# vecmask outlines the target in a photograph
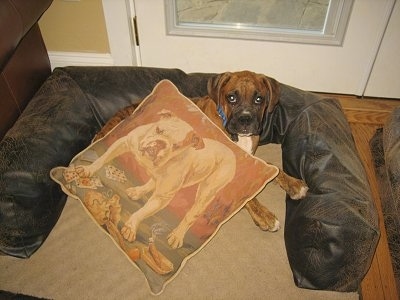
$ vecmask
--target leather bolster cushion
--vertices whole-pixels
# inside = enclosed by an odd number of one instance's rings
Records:
[[[286,199],[285,241],[288,257],[296,285],[303,288],[345,291],[356,291],[370,265],[379,237],[378,218],[365,172],[356,150],[350,127],[337,100],[321,98],[317,95],[287,86],[281,84],[281,94],[280,103],[275,112],[266,120],[261,143],[274,142],[282,143],[283,168],[288,174],[305,180],[310,188],[305,199],[297,201]]]
[[[383,130],[383,143],[385,163],[388,188],[389,195],[381,197],[384,207],[384,214],[385,224],[389,223],[387,227],[389,241],[389,245],[393,258],[394,270],[398,283],[400,283],[400,107],[397,107],[392,113],[388,121]]]
[[[0,251],[4,254],[25,258],[31,256],[44,241],[57,221],[65,203],[66,197],[57,184],[50,179],[49,174],[50,169],[58,165],[66,165],[76,153],[88,145],[98,125],[94,118],[84,94],[76,83],[66,75],[56,71],[45,83],[30,102],[17,121],[0,143]]]
[[[391,254],[395,277],[400,284],[400,107],[396,107],[390,115],[383,128],[379,128],[370,142],[370,147],[374,160],[376,177],[378,182],[379,190],[382,206],[384,221],[388,239],[389,249]]]
[[[358,158],[348,125],[340,108],[334,100],[323,100],[312,94],[283,85],[279,107],[266,117],[261,138],[262,143],[282,143],[284,169],[293,176],[305,179],[310,188],[307,198],[299,202],[287,200],[285,239],[289,260],[297,286],[306,288],[351,291],[356,290],[369,265],[378,240],[377,217],[363,168]],[[49,170],[54,166],[67,164],[73,156],[87,146],[95,132],[118,110],[145,97],[161,79],[170,79],[188,98],[205,95],[209,74],[186,74],[180,70],[136,67],[69,67],[55,70],[15,125],[0,144],[0,247],[1,252],[16,256],[25,257],[33,253],[45,239],[61,212],[65,199],[61,191],[49,178]]]

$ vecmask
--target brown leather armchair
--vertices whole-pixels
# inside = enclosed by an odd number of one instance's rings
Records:
[[[19,0],[0,0],[0,69],[1,73],[0,78],[0,120],[0,140],[16,120],[36,91],[44,81],[50,74],[51,70],[46,48],[41,35],[37,22],[41,16],[51,4],[53,0],[37,0],[33,1]]]

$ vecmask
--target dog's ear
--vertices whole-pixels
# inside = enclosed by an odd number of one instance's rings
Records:
[[[185,137],[181,142],[174,144],[173,149],[173,150],[177,150],[182,148],[185,147],[193,147],[197,150],[199,150],[205,147],[205,145],[202,137],[199,135],[194,131],[189,131]]]
[[[263,80],[268,89],[268,94],[269,98],[268,101],[269,101],[267,110],[270,114],[274,109],[277,104],[278,104],[280,96],[280,86],[279,82],[272,78],[265,76],[263,76]]]
[[[187,135],[185,139],[185,140],[187,144],[192,146],[197,150],[199,150],[205,147],[205,145],[202,137],[194,131],[190,131]]]
[[[231,73],[230,72],[226,72],[220,74],[213,77],[208,80],[207,88],[209,97],[218,105],[219,101],[219,93],[221,89],[228,81],[231,77]]]

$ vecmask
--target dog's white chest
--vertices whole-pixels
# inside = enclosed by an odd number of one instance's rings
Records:
[[[253,139],[249,136],[238,136],[238,140],[236,143],[236,144],[248,153],[251,154],[253,153]]]

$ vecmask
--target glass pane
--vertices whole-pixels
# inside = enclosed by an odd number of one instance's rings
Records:
[[[179,24],[205,24],[239,26],[245,27],[249,26],[254,27],[264,27],[297,30],[318,31],[323,32],[330,0],[234,0],[176,0],[177,11],[177,20]]]
[[[261,40],[332,45],[341,46],[352,7],[353,0],[165,0],[167,31],[169,35],[197,36]]]

